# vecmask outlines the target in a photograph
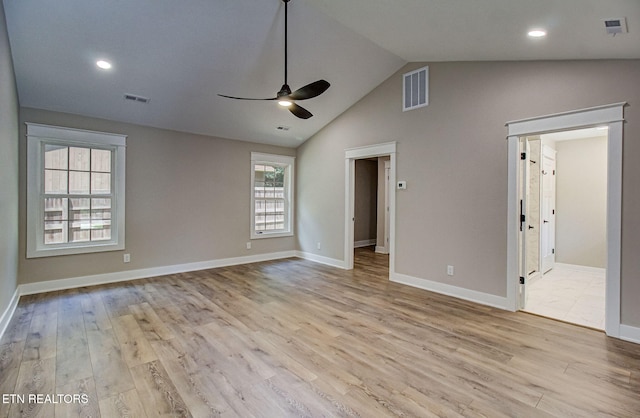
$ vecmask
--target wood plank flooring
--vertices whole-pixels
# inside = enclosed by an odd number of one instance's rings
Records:
[[[0,344],[0,394],[25,396],[26,402],[0,402],[0,417],[277,417],[302,416],[379,417],[383,416],[548,417],[640,416],[640,346],[606,337],[603,333],[522,313],[507,312],[392,283],[387,280],[387,257],[359,248],[354,271],[345,271],[298,259],[290,259],[202,271],[23,297]],[[85,402],[28,402],[28,394],[81,396]]]

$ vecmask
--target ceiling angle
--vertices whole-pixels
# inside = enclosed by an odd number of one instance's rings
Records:
[[[318,96],[326,91],[330,87],[330,83],[322,79],[306,85],[292,92],[287,80],[288,72],[288,56],[287,52],[288,46],[288,4],[290,0],[282,0],[285,5],[285,28],[284,51],[284,83],[280,89],[276,94],[276,97],[263,99],[259,98],[251,98],[239,97],[217,94],[222,97],[240,100],[256,100],[277,101],[282,106],[287,107],[292,114],[301,119],[307,119],[313,116],[311,112],[297,104],[296,101],[311,99]]]

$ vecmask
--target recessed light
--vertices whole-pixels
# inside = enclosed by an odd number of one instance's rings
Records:
[[[547,34],[548,33],[544,30],[540,29],[536,29],[528,32],[528,36],[534,38],[538,38],[545,37]]]
[[[112,64],[109,62],[104,60],[100,60],[96,62],[96,64],[99,68],[107,70],[112,68]]]

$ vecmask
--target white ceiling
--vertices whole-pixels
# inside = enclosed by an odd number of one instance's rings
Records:
[[[256,97],[273,97],[283,83],[283,3],[279,0],[191,0],[169,1],[147,0],[3,0],[21,105],[214,136],[296,147],[360,99],[409,61],[432,61],[640,58],[640,0],[292,0],[289,4],[289,83],[294,90],[318,79],[327,79],[332,87],[320,97],[299,103],[314,114],[313,118],[301,121],[273,102],[250,102],[219,98],[217,94]],[[627,17],[629,33],[612,37],[605,34],[603,18]],[[544,26],[550,34],[545,39],[531,40],[526,37],[527,29]],[[125,92],[150,98],[148,105],[124,101]],[[94,62],[100,58],[112,60],[113,70],[97,70]],[[281,125],[292,127],[287,132],[275,129]]]

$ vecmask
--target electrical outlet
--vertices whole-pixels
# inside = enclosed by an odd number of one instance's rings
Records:
[[[247,242],[246,244],[246,248],[247,250],[251,249],[251,242]]]
[[[317,249],[320,250],[321,250],[321,243],[319,242],[317,242]]]
[[[123,262],[125,263],[129,263],[131,261],[131,257],[129,253],[127,253],[123,255]]]
[[[454,274],[454,267],[452,265],[448,265],[447,268],[447,275],[449,276],[453,276]]]

